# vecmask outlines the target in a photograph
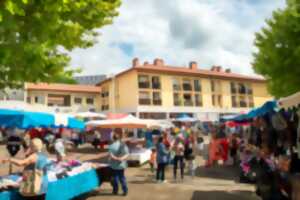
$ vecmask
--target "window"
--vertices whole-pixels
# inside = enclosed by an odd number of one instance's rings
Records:
[[[102,92],[101,94],[102,98],[108,97],[109,96],[109,92],[107,90],[106,92]]]
[[[203,106],[202,97],[201,95],[197,94],[195,94],[195,105],[199,107]]]
[[[94,105],[94,98],[87,98],[86,101],[87,104],[90,105]]]
[[[160,79],[161,78],[157,76],[153,76],[152,79],[152,89],[161,89]]]
[[[216,95],[212,95],[212,105],[215,106],[216,106]]]
[[[165,119],[167,118],[167,114],[165,113],[158,113],[146,112],[143,112],[139,113],[139,118],[142,119]]]
[[[191,91],[192,89],[191,81],[192,80],[184,79],[182,84],[184,92],[185,91]]]
[[[177,91],[181,90],[180,80],[175,78],[173,80],[173,90]]]
[[[181,100],[180,95],[179,93],[175,93],[173,94],[174,106],[181,106],[182,104]]]
[[[249,95],[252,95],[253,93],[253,91],[251,85],[247,85],[247,89],[246,87],[247,91],[248,96]]]
[[[198,92],[202,91],[201,90],[201,87],[200,80],[194,80],[194,90]]]
[[[150,88],[150,85],[149,76],[145,75],[140,75],[139,74],[138,79],[139,88]]]
[[[232,107],[238,107],[237,98],[236,96],[232,96],[231,98],[232,102]]]
[[[249,107],[254,107],[254,101],[253,96],[250,96],[248,97]]]
[[[161,94],[160,92],[153,92],[153,105],[162,105]]]
[[[39,104],[43,104],[44,102],[44,98],[41,96],[35,96],[34,101],[35,103]]]
[[[243,107],[241,108],[248,107],[254,107],[253,94],[252,88],[251,84],[247,83],[239,83],[231,82],[232,106],[233,107]]]
[[[244,96],[240,96],[239,100],[240,102],[240,107],[247,107],[247,103],[245,97]]]
[[[246,88],[244,84],[242,83],[237,84],[239,85],[239,94],[246,94]]]
[[[218,95],[218,106],[221,107],[222,107],[223,104],[222,99],[222,95]]]
[[[183,94],[184,104],[184,106],[193,106],[193,104],[192,95],[190,94]]]
[[[101,108],[102,111],[109,110],[109,105],[102,105]]]
[[[71,106],[71,96],[69,95],[52,94],[51,94],[48,94],[48,105],[51,106],[60,106],[67,107]]]
[[[215,90],[215,82],[213,81],[211,81],[211,91],[214,92]]]
[[[142,105],[150,105],[151,103],[150,93],[148,92],[139,92],[139,104]]]
[[[81,104],[82,102],[82,98],[78,97],[75,97],[74,99],[74,103],[77,104]]]
[[[236,94],[237,91],[236,86],[234,82],[232,82],[230,83],[231,87],[231,92],[232,94]]]
[[[31,97],[27,97],[27,103],[29,103],[30,105],[31,101]]]

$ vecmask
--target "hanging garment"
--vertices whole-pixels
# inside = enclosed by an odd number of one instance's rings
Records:
[[[277,131],[281,131],[287,128],[287,123],[280,113],[275,113],[271,118],[272,125]]]

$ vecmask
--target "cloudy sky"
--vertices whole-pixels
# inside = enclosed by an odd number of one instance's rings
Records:
[[[253,72],[251,67],[252,53],[256,49],[253,47],[254,33],[260,30],[261,27],[265,25],[265,19],[271,16],[273,10],[284,7],[285,0],[124,0],[119,10],[121,15],[114,19],[114,23],[99,30],[102,35],[98,38],[98,42],[94,47],[87,49],[77,49],[70,53],[72,58],[71,66],[80,66],[83,70],[83,75],[102,74],[107,74],[116,73],[131,66],[131,62],[134,57],[138,57],[141,62],[147,61],[152,62],[154,58],[163,58],[168,65],[187,66],[190,61],[197,61],[200,68],[209,68],[213,65],[220,65],[227,68],[231,68],[235,72],[248,74]]]

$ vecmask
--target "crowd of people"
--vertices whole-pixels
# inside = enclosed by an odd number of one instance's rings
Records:
[[[245,123],[236,123],[234,127],[225,123],[219,123],[211,126],[207,135],[201,133],[193,127],[182,125],[181,128],[167,129],[162,131],[152,130],[145,130],[144,135],[146,148],[150,148],[152,153],[149,162],[151,172],[158,183],[166,183],[166,167],[173,167],[173,182],[182,182],[187,174],[193,178],[196,174],[196,170],[201,164],[197,162],[199,154],[205,161],[205,167],[209,168],[218,165],[229,165],[236,166],[240,171],[239,182],[255,184],[257,189],[256,193],[264,200],[296,200],[299,196],[299,175],[300,169],[298,156],[300,140],[298,115],[292,114],[283,111],[266,115]],[[32,168],[36,169],[34,173],[39,172],[40,182],[40,187],[34,191],[34,197],[26,195],[26,183],[21,185],[20,191],[25,195],[24,199],[44,199],[46,191],[46,182],[44,178],[47,156],[41,152],[44,143],[49,149],[52,145],[57,156],[57,162],[63,161],[66,155],[65,150],[65,142],[62,138],[61,130],[44,130],[30,129],[22,138],[14,133],[7,133],[7,148],[11,156],[10,160],[5,158],[1,161],[24,167],[24,173],[29,176],[33,175]],[[114,129],[108,149],[110,166],[112,170],[112,178],[113,194],[118,195],[120,183],[124,196],[128,194],[128,188],[125,174],[129,152],[127,144],[123,140],[124,134],[122,129]],[[76,146],[83,142],[81,136],[70,133],[70,140]],[[19,160],[14,158],[23,145],[26,158]],[[99,131],[92,144],[98,146],[101,140]]]

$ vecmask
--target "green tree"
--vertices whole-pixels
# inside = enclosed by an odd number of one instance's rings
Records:
[[[68,79],[73,75],[74,70],[68,69],[70,58],[67,53],[75,48],[86,48],[92,46],[96,41],[96,37],[99,33],[95,29],[111,23],[113,18],[118,15],[117,9],[120,5],[120,0],[0,0],[0,88],[21,86],[25,81],[32,82],[36,82],[43,81],[48,82],[55,81],[68,82],[72,80]]]
[[[260,32],[256,34],[255,46],[258,48],[258,52],[254,54],[254,59],[253,66],[255,71],[263,76],[267,79],[269,91],[276,97],[281,97],[290,95],[300,90],[300,0],[287,0],[287,4],[286,8],[274,11],[271,19],[266,20],[267,26],[263,28]]]

